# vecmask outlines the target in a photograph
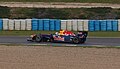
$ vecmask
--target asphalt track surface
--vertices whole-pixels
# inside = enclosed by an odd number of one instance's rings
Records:
[[[33,42],[28,42],[26,39],[29,37],[27,36],[0,36],[0,44],[16,44],[29,45],[45,45],[58,46],[120,46],[120,38],[111,38],[113,37],[109,38],[107,38],[101,37],[103,38],[97,37],[93,37],[89,38],[91,37],[87,38],[87,41],[83,44],[78,44],[64,43],[57,43],[43,42],[39,43]]]

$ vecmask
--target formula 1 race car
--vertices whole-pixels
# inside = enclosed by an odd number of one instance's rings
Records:
[[[69,34],[65,35],[67,34],[62,35],[56,34],[37,34],[31,35],[28,39],[27,37],[27,41],[38,42],[68,42],[77,44],[81,43],[85,43],[87,35],[88,35],[88,32],[84,31],[78,31],[78,33],[77,34],[73,33],[75,34]]]

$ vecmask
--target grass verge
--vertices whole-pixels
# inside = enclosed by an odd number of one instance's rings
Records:
[[[36,34],[40,33],[45,34],[54,33],[56,31],[0,31],[0,35],[2,36],[6,35],[4,36],[27,36],[32,34]]]
[[[107,31],[103,31],[105,32],[101,31],[99,32],[89,32],[89,36],[92,37],[120,37],[120,32]]]
[[[39,33],[44,34],[55,33],[57,31],[0,31],[0,36],[28,36],[32,34],[38,34]],[[104,31],[100,31],[98,32],[88,32],[88,36],[91,37],[120,37],[120,32]],[[76,33],[75,31],[74,33]]]

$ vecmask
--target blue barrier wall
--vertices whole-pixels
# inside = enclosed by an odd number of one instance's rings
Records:
[[[94,23],[95,27],[95,31],[100,31],[100,21],[98,20],[96,20],[94,21],[95,25]]]
[[[107,31],[112,31],[112,20],[106,20],[107,22]]]
[[[107,23],[107,21],[105,20],[101,20],[100,23],[100,27],[101,31],[106,31]]]
[[[89,26],[87,27],[89,27],[89,31],[118,31],[118,20],[89,20],[88,24],[89,22]]]
[[[32,30],[43,30],[47,31],[52,30],[50,31],[59,30],[61,29],[61,20],[53,19],[32,19]]]
[[[51,19],[50,22],[50,30],[54,31],[55,29],[55,20]]]
[[[113,31],[118,31],[118,20],[113,20],[112,23],[112,27]]]
[[[45,19],[43,20],[44,22],[44,29],[45,31],[49,31],[50,29],[50,24],[49,26],[50,20],[49,19]]]
[[[55,19],[33,19],[29,21],[30,25],[29,24],[28,29],[29,27],[33,29],[31,30],[41,30],[50,31],[48,30],[55,31],[56,30],[57,31],[61,29],[61,20]],[[89,30],[87,31],[118,31],[118,25],[120,22],[120,21],[116,20],[88,20],[88,28]],[[4,23],[6,22],[3,21],[3,19],[0,19],[0,30],[3,30],[3,24],[4,26],[4,27],[8,27],[6,26],[4,25],[8,25]],[[27,24],[26,20],[25,22],[25,26]],[[78,23],[76,25],[79,23],[75,22],[76,23]],[[85,27],[84,25],[83,27]]]
[[[43,25],[43,20],[41,19],[39,19],[38,26],[38,30],[43,30],[44,26]]]
[[[38,19],[32,19],[32,30],[38,30]]]
[[[55,30],[60,30],[61,28],[61,21],[59,20],[55,20]]]
[[[95,21],[93,20],[89,20],[88,23],[89,27],[88,25],[89,28],[89,31],[95,31]]]
[[[0,20],[0,30],[2,30],[3,26],[3,22],[1,18]]]

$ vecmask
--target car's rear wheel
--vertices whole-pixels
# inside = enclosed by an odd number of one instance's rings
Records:
[[[86,39],[87,38],[83,38],[81,39],[80,40],[81,45],[82,44],[85,43]]]
[[[79,39],[80,38],[74,37],[73,39],[73,43],[78,44],[80,42]]]
[[[34,36],[33,38],[32,36],[32,41],[35,41],[36,40],[36,36]]]
[[[42,40],[42,36],[40,35],[36,35],[35,41],[37,42],[41,42]]]
[[[81,40],[83,41],[80,41],[81,44],[85,43],[85,41]]]

